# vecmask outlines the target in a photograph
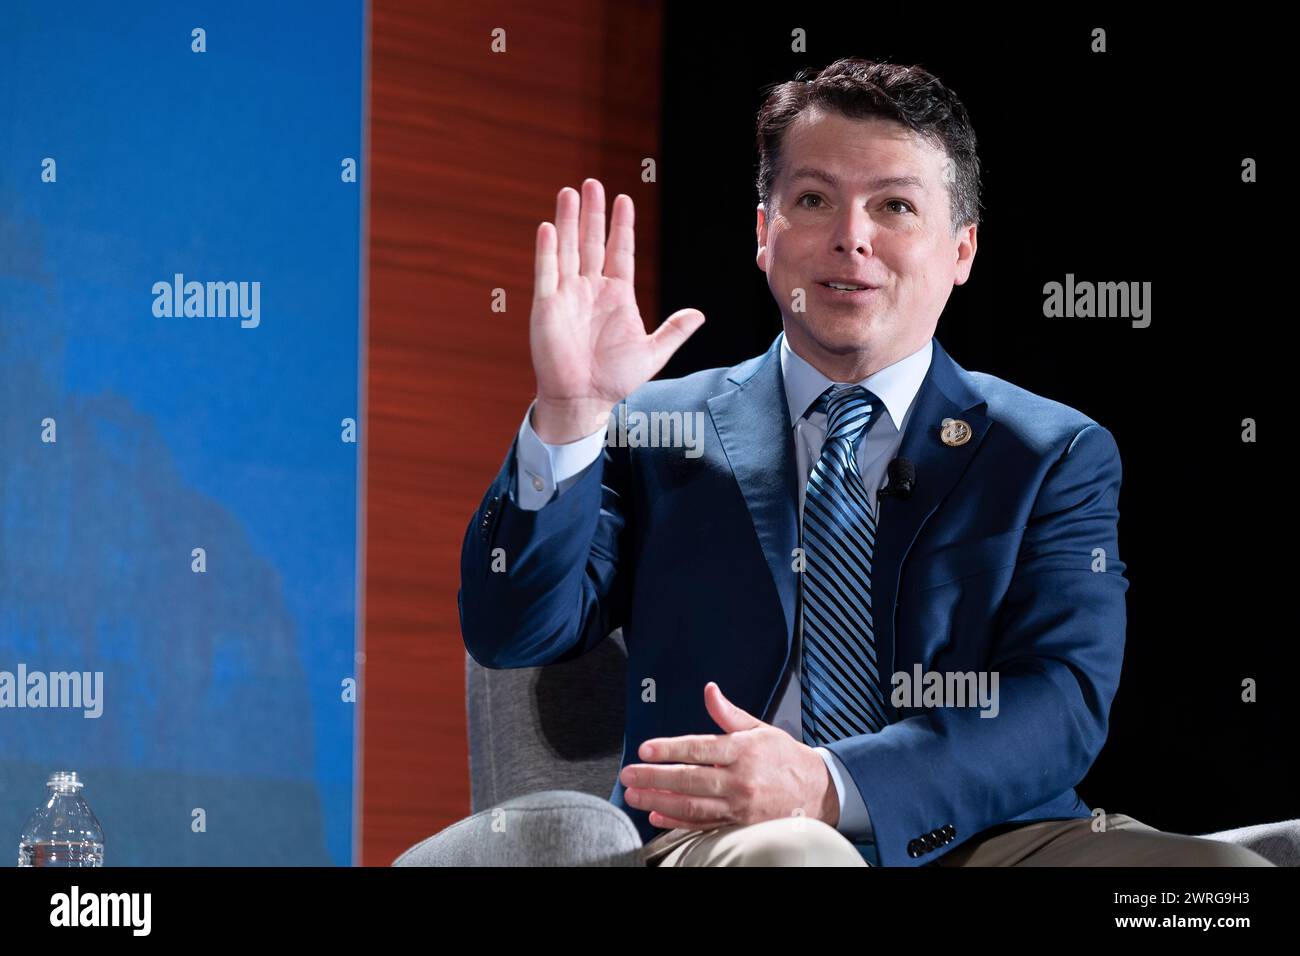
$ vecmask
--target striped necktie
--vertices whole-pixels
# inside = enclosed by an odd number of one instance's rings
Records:
[[[822,394],[815,407],[827,413],[826,439],[808,480],[801,531],[805,570],[801,573],[803,637],[801,668],[801,705],[804,742],[812,747],[878,730],[888,723],[878,676],[870,584],[876,521],[856,458],[857,445],[883,411],[883,402],[862,386],[833,385]]]

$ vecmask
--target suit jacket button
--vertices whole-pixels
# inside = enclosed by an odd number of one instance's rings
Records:
[[[480,530],[481,538],[486,541],[490,533],[493,518],[500,501],[499,497],[494,496],[488,503],[484,510],[480,525]]]
[[[908,843],[907,849],[908,855],[913,858],[916,858],[922,855],[925,851],[918,840],[913,840]]]

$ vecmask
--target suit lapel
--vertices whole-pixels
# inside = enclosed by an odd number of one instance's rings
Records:
[[[796,469],[791,427],[781,368],[778,335],[767,353],[736,366],[727,377],[739,387],[708,400],[709,411],[727,459],[746,505],[780,600],[784,619],[784,641],[788,653],[793,635],[797,601],[796,578],[792,567],[794,549],[798,546]],[[779,627],[774,627],[773,635],[779,638]]]
[[[983,411],[984,401],[964,373],[934,338],[931,363],[917,395],[897,456],[914,462],[917,481],[908,498],[881,497],[872,575],[873,613],[882,687],[888,703],[889,677],[895,670],[894,614],[902,565],[923,525],[959,480],[981,443],[989,423]],[[788,654],[793,641],[797,602],[797,579],[792,567],[794,549],[798,546],[796,464],[790,418],[781,369],[778,336],[766,353],[734,367],[727,378],[738,386],[709,400],[708,408],[728,462],[745,502],[783,610],[785,646]],[[944,418],[961,418],[973,432],[965,445],[947,446],[939,438]]]
[[[887,705],[890,697],[890,677],[896,669],[896,639],[894,623],[897,595],[902,566],[924,523],[952,490],[980,446],[989,424],[981,396],[974,390],[965,374],[934,338],[931,363],[917,396],[896,457],[910,460],[915,466],[915,485],[910,497],[879,497],[878,522],[872,569],[872,604],[881,684]],[[971,429],[971,438],[962,445],[948,446],[940,438],[944,418],[962,419]],[[897,714],[890,704],[890,719],[897,719]]]

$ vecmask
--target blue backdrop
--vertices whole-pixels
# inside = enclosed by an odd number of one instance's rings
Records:
[[[103,672],[102,716],[71,707],[0,707],[0,852],[14,863],[22,822],[41,801],[50,770],[77,770],[106,833],[106,864],[345,864],[352,861],[355,704],[346,698],[346,681],[355,675],[358,444],[345,440],[343,419],[360,419],[358,383],[364,3],[70,3],[6,1],[0,10],[0,665],[3,672]],[[259,292],[257,317],[157,314],[155,287],[181,273],[186,281],[243,283]],[[341,175],[349,157],[358,164],[357,182]],[[190,311],[207,312],[206,285]],[[206,52],[194,52],[196,27],[203,29]],[[206,570],[195,571],[196,548],[204,551]]]

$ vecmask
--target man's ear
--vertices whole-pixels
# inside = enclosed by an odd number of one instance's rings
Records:
[[[763,204],[759,202],[756,212],[756,241],[757,245],[756,262],[761,271],[766,272],[767,221]]]
[[[958,235],[957,256],[954,285],[961,285],[966,282],[972,269],[977,246],[977,224],[970,224],[962,228]]]

